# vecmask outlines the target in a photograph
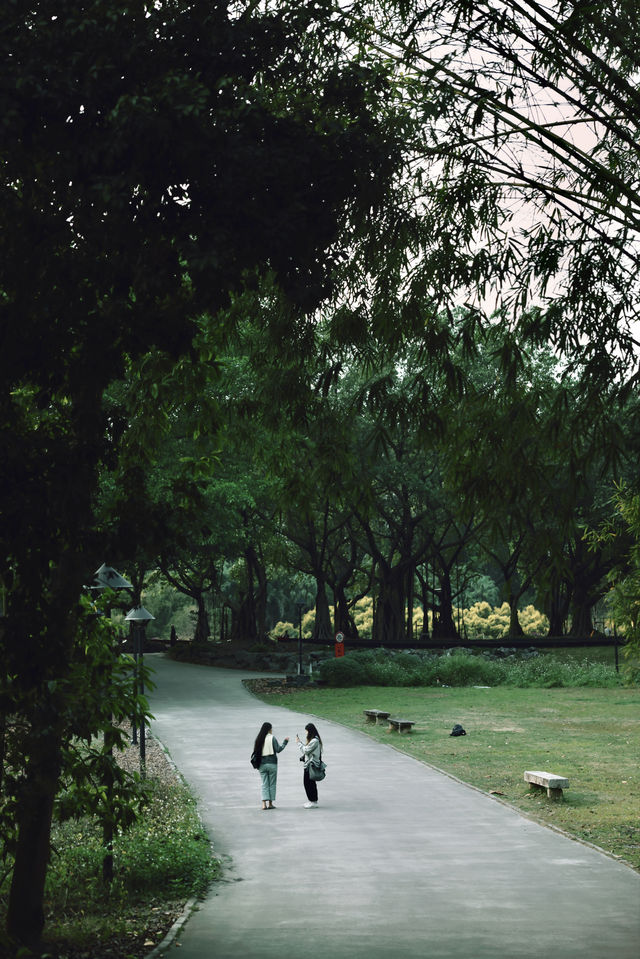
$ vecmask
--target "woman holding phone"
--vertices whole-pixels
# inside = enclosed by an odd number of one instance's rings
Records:
[[[304,805],[305,808],[317,808],[318,800],[317,782],[311,779],[309,773],[309,766],[312,759],[320,759],[322,752],[322,741],[316,727],[313,723],[309,723],[305,726],[306,736],[306,743],[302,742],[297,734],[296,739],[301,752],[300,760],[304,762],[303,784],[308,801]]]

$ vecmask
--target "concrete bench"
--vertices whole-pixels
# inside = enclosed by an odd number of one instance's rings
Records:
[[[389,717],[391,713],[379,710],[364,710],[367,723],[375,723],[381,726]]]
[[[400,733],[409,733],[415,723],[414,721],[408,721],[403,719],[393,718],[389,718],[388,721],[389,724],[388,731],[397,731]]]
[[[565,778],[548,772],[540,771],[524,771],[524,781],[536,788],[546,788],[548,796],[552,799],[562,799],[564,789],[569,787],[569,781]]]

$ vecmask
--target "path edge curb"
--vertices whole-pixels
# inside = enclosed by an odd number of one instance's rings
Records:
[[[147,955],[146,959],[159,959],[167,949],[171,946],[190,917],[196,909],[199,900],[194,897],[187,902],[181,915],[173,924],[163,940]]]

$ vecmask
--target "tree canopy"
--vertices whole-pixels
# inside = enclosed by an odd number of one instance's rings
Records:
[[[104,543],[94,512],[100,466],[116,461],[125,429],[121,416],[108,417],[103,391],[133,367],[158,368],[182,356],[206,365],[217,353],[226,333],[216,317],[232,295],[266,273],[286,298],[289,329],[329,293],[340,254],[381,200],[399,155],[384,64],[377,68],[342,53],[331,4],[231,5],[206,0],[117,3],[94,0],[86,4],[11,1],[5,11],[0,46],[5,72],[0,89],[1,141],[0,307],[2,311],[0,426],[4,445],[0,573],[7,604],[1,636],[6,710],[29,728],[24,803],[19,805],[8,923],[10,935],[27,944],[36,943],[43,925],[42,896],[48,856],[48,825],[61,772],[63,743],[75,726],[60,719],[59,689],[71,666],[79,626],[78,599]],[[152,398],[159,388],[144,377]]]

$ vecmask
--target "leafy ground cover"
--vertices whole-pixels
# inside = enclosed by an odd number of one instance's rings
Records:
[[[97,821],[88,817],[55,823],[53,835],[54,852],[48,874],[45,903],[46,921],[43,956],[53,959],[141,959],[162,941],[191,898],[202,896],[220,872],[198,814],[196,801],[155,740],[147,740],[147,772],[151,799],[138,822],[114,841],[114,879],[108,890],[101,881],[102,861],[101,829]],[[6,886],[0,889],[0,923],[4,924],[7,890]],[[133,747],[123,757],[123,763],[137,764],[137,750]]]
[[[397,748],[515,806],[528,816],[559,828],[580,840],[589,841],[640,870],[640,690],[636,687],[604,688],[516,688],[505,686],[490,688],[411,688],[359,686],[352,688],[313,688],[275,693],[256,690],[261,699],[316,717],[334,720]],[[523,780],[524,769],[544,769],[565,776],[571,782],[562,802],[552,802],[544,793],[532,792]],[[401,736],[365,722],[364,709],[383,709],[416,722],[411,734]],[[463,725],[468,735],[456,739],[448,735],[456,722]]]

